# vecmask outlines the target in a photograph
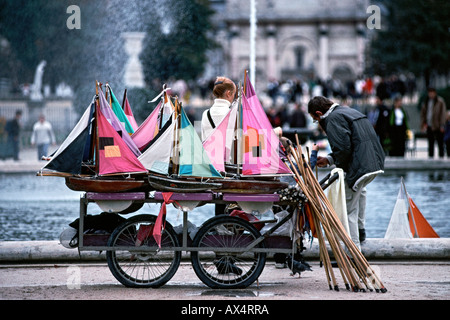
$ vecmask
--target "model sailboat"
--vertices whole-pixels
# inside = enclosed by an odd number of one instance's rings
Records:
[[[113,92],[109,84],[106,84],[106,89],[109,94],[110,100],[110,106],[117,118],[125,129],[128,134],[131,135],[133,134],[135,130],[131,124],[128,117]]]
[[[130,105],[128,100],[127,93],[127,89],[125,89],[124,94],[122,106],[122,108],[134,132],[138,129],[139,126],[136,121]]]
[[[145,150],[138,159],[145,167],[149,172],[148,178],[151,185],[159,190],[168,191],[195,192],[216,189],[222,186],[220,182],[223,177],[216,169],[211,162],[202,145],[200,139],[193,126],[189,120],[181,104],[176,98],[174,105],[166,91],[163,94],[163,102],[159,111],[160,115],[156,124],[152,124],[156,118],[155,114],[149,116],[149,121],[146,130],[152,134],[158,132],[154,138],[150,141]],[[139,128],[134,138],[138,139]]]
[[[139,189],[148,185],[143,177],[148,172],[137,158],[141,153],[113,111],[109,106],[102,91],[97,89],[97,94],[75,127],[66,139],[52,156],[47,164],[37,174],[65,177],[67,186],[73,190],[80,191],[107,192],[121,192]]]
[[[110,86],[106,86],[109,102],[97,82],[96,95],[75,127],[47,164],[40,170],[39,174],[66,177],[66,185],[73,190],[100,192],[122,192],[144,188],[154,188],[161,191],[194,192],[209,190],[219,190],[225,192],[254,193],[271,193],[286,187],[287,183],[279,182],[277,175],[291,173],[279,156],[279,142],[257,98],[251,83],[246,79],[246,91],[240,90],[239,104],[232,107],[229,113],[208,139],[203,144],[177,98],[174,103],[168,93],[166,87],[163,87],[161,102],[143,123],[135,130],[125,111],[118,102]],[[237,171],[230,176],[226,167],[233,164]],[[126,106],[126,95],[122,105]]]
[[[227,171],[228,175],[235,173],[234,177],[222,180],[222,191],[232,192],[269,193],[274,192],[288,185],[279,181],[278,177],[283,174],[292,174],[289,169],[280,158],[279,150],[280,142],[271,125],[257,97],[249,78],[246,75],[244,90],[239,89],[239,102],[232,105],[228,113],[203,143],[204,147],[215,167],[222,171]],[[233,141],[232,137],[237,137]]]
[[[279,151],[280,142],[271,125],[258,98],[250,81],[249,77],[246,77],[245,90],[242,103],[242,129],[244,141],[243,148],[243,158],[242,173],[244,176],[261,175],[268,175],[291,174],[290,170],[281,159]]]
[[[425,218],[417,207],[406,189],[403,178],[401,178],[401,184],[397,199],[385,236],[386,239],[401,238],[439,238],[439,236]]]
[[[167,88],[164,86],[162,93],[162,99],[155,109],[151,113],[143,123],[137,129],[132,136],[133,140],[137,146],[141,151],[145,151],[148,147],[152,141],[170,118],[174,110],[174,107],[167,92]]]
[[[414,202],[409,194],[406,195],[408,196],[409,208],[408,217],[410,229],[412,233],[415,238],[439,238],[438,234],[435,231],[422,214],[419,209]]]

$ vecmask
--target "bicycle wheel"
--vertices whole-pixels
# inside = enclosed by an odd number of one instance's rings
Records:
[[[127,220],[114,230],[108,241],[108,246],[115,249],[107,252],[106,255],[109,268],[116,279],[124,285],[128,287],[160,287],[171,279],[177,270],[179,266],[181,258],[181,251],[175,251],[170,248],[179,247],[178,239],[171,225],[167,222],[165,229],[162,234],[161,245],[160,249],[152,235],[156,217],[151,215],[138,215]],[[138,247],[146,250],[140,251],[128,250],[124,247]]]
[[[260,275],[265,265],[266,257],[266,252],[251,252],[239,249],[244,249],[254,240],[260,237],[259,231],[248,222],[240,218],[223,215],[211,218],[198,231],[193,241],[193,247],[198,247],[202,251],[195,251],[191,252],[191,259],[194,271],[201,281],[211,288],[220,288],[224,289],[239,288],[245,288],[252,284]],[[265,248],[264,240],[255,247],[258,248]]]

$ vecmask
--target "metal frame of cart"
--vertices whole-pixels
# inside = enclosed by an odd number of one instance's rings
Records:
[[[135,216],[128,219],[108,236],[108,241],[104,235],[99,244],[92,243],[92,236],[84,234],[84,219],[87,214],[88,204],[99,201],[131,201],[135,203],[164,203],[162,192],[95,193],[87,192],[80,199],[79,241],[78,246],[79,251],[106,251],[109,268],[118,281],[129,287],[159,287],[169,281],[178,269],[183,251],[190,252],[193,269],[202,282],[212,288],[245,288],[257,280],[265,265],[267,253],[280,253],[289,254],[297,251],[296,243],[288,237],[271,236],[278,228],[292,218],[298,203],[280,201],[279,194],[247,194],[217,193],[209,191],[196,193],[173,193],[170,199],[176,201],[192,201],[200,203],[224,204],[244,202],[263,202],[292,207],[288,214],[262,235],[250,222],[243,219],[226,215],[216,216],[207,220],[200,228],[192,241],[188,236],[188,211],[184,209],[181,240],[174,231],[172,226],[167,222],[161,247],[150,241],[150,230],[155,223],[156,216],[147,214]],[[148,241],[144,245],[142,241]]]
[[[156,192],[154,197],[149,197],[147,192],[107,193],[99,193],[87,192],[80,199],[79,242],[79,251],[108,251],[115,250],[114,248],[107,246],[84,245],[85,234],[83,234],[84,226],[84,218],[87,214],[87,207],[89,203],[94,203],[99,200],[104,201],[122,201],[127,200],[136,202],[153,203],[163,203],[162,192]],[[276,194],[221,194],[209,192],[203,193],[174,193],[170,199],[181,201],[185,200],[192,201],[201,201],[209,203],[232,203],[237,201],[258,202],[271,202],[281,205],[296,205],[288,202],[280,202],[280,197]],[[183,211],[183,223],[182,242],[181,246],[169,249],[176,251],[201,251],[202,249],[188,245],[188,231],[187,229],[188,211]],[[242,251],[250,250],[261,241],[263,241],[288,220],[292,218],[293,212],[279,222],[270,230],[261,236],[256,242],[245,249],[228,249],[227,251]],[[272,248],[268,248],[263,250],[253,249],[256,251],[271,253],[290,253],[293,249]],[[134,251],[146,251],[142,248],[128,247],[127,250]],[[223,248],[215,248],[219,251],[226,251]],[[260,221],[261,224],[269,221]],[[122,246],[121,249],[126,249]],[[148,250],[153,250],[149,247]]]

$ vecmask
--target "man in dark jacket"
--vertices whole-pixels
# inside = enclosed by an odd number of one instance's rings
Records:
[[[5,130],[7,132],[8,136],[8,147],[12,149],[11,150],[14,160],[17,161],[19,160],[19,147],[20,139],[19,141],[21,125],[20,124],[20,119],[22,115],[22,111],[21,110],[17,110],[14,118],[8,121],[6,125]]]
[[[343,107],[324,97],[315,97],[308,103],[308,112],[314,120],[318,122],[327,135],[332,151],[327,157],[318,157],[317,166],[322,167],[335,164],[337,168],[342,168],[345,173],[346,201],[350,235],[354,243],[360,248],[360,242],[365,241],[365,208],[366,192],[365,188],[378,174],[383,172],[384,166],[384,152],[373,127],[365,115],[351,108]]]

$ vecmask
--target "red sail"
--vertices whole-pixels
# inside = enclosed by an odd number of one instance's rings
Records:
[[[415,238],[439,238],[438,234],[435,231],[422,214],[410,196],[408,194],[409,205],[410,203],[410,208],[408,214],[408,218],[411,232]]]
[[[122,173],[131,173],[148,172],[136,157],[122,138],[111,125],[100,110],[98,113],[98,120],[97,124],[98,128],[99,168],[99,175]]]

